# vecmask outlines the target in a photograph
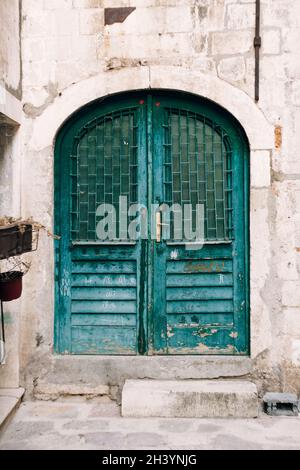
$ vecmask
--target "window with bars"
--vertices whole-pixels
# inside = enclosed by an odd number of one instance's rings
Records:
[[[165,110],[164,125],[164,198],[167,205],[179,204],[182,208],[184,204],[192,204],[192,229],[196,229],[196,205],[201,203],[204,207],[204,235],[206,241],[229,241],[233,238],[232,215],[232,155],[228,137],[223,129],[207,118],[189,111],[169,108]],[[173,213],[171,217],[171,239],[177,240]]]
[[[75,147],[71,161],[71,237],[73,241],[98,241],[96,233],[97,220],[96,213],[98,207],[102,204],[111,204],[114,208],[113,217],[117,217],[115,222],[117,238],[119,231],[119,196],[127,196],[126,215],[128,206],[137,202],[137,126],[135,109],[129,109],[108,114],[87,125],[77,137]]]

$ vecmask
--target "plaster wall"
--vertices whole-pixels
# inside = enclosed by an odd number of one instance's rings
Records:
[[[232,376],[249,375],[264,390],[300,391],[300,178],[300,60],[298,46],[300,38],[300,4],[292,0],[262,0],[262,44],[260,70],[260,101],[254,102],[254,52],[253,48],[255,9],[254,0],[87,0],[23,0],[22,48],[24,121],[22,125],[22,215],[33,217],[49,227],[53,226],[53,152],[57,131],[71,114],[89,102],[110,94],[134,89],[159,88],[182,90],[209,98],[227,109],[240,121],[248,137],[251,151],[251,359],[244,359],[242,366],[229,366],[223,358],[214,375]],[[33,257],[33,265],[25,280],[21,320],[21,347],[22,381],[31,390],[64,389],[64,383],[72,388],[76,384],[110,387],[120,384],[126,377],[149,376],[164,377],[168,368],[176,378],[186,374],[186,361],[190,361],[190,376],[194,377],[209,374],[217,366],[211,358],[164,359],[142,358],[94,358],[58,357],[53,354],[53,330],[54,320],[53,295],[54,273],[52,240],[42,235],[38,256]],[[107,8],[135,7],[122,22],[113,22]],[[229,359],[231,364],[240,364],[242,359]]]
[[[17,0],[0,0],[0,7],[0,217],[6,215],[14,217],[20,217],[20,202],[21,186],[19,141],[20,133],[19,127],[22,120],[21,89],[21,70],[20,27],[21,3]],[[14,388],[19,386],[19,334],[20,300],[12,303],[4,305],[7,359],[5,364],[0,365],[0,388]],[[4,262],[0,260],[0,271],[4,269]]]

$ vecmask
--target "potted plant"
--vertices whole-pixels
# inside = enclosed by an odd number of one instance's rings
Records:
[[[23,277],[27,272],[29,270],[30,264],[24,262],[19,259],[15,259],[12,267],[4,272],[0,273],[0,299],[2,302],[6,302],[18,299],[22,293],[22,281]]]

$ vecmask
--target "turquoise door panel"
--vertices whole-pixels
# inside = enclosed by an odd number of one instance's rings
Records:
[[[154,137],[153,159],[155,163],[153,199],[172,204],[198,203],[204,205],[204,229],[205,245],[200,249],[190,249],[184,234],[178,238],[170,220],[171,239],[153,243],[154,268],[153,325],[153,354],[248,354],[248,239],[247,235],[248,225],[247,216],[248,166],[241,138],[233,126],[210,106],[202,106],[193,101],[179,98],[175,100],[166,95],[153,96],[153,120],[156,124],[156,132],[160,137]]]
[[[112,217],[117,219],[121,210],[119,203],[120,196],[126,197],[128,206],[138,202],[147,205],[146,175],[147,164],[144,146],[146,141],[145,110],[137,100],[122,99],[118,103],[118,107],[112,103],[97,105],[80,114],[63,130],[58,139],[56,150],[56,230],[62,236],[56,248],[56,342],[58,351],[67,354],[100,354],[133,355],[144,352],[146,342],[140,340],[147,335],[146,310],[147,293],[144,281],[145,249],[142,241],[119,241],[115,235],[101,243],[95,230],[100,220],[97,216],[97,208],[102,204],[114,206],[116,213]]]
[[[102,354],[125,355],[148,354],[249,354],[249,349],[248,182],[249,178],[247,142],[239,126],[230,115],[212,103],[177,93],[158,92],[148,93],[141,92],[110,98],[94,104],[76,114],[62,129],[57,140],[55,156],[55,231],[62,236],[55,248],[56,309],[55,332],[56,351],[66,354]],[[154,238],[150,215],[146,229],[148,237],[131,240],[120,240],[121,224],[118,217],[124,210],[119,203],[120,196],[128,198],[126,209],[134,204],[142,204],[150,214],[151,205],[171,204],[202,204],[205,242],[202,248],[189,245],[184,229],[181,234],[172,214],[167,227],[161,228],[161,240]],[[108,210],[105,214],[117,221],[107,240],[100,242],[98,229],[101,218],[97,210],[102,203]],[[194,208],[191,213],[191,230],[196,229]],[[127,225],[135,218],[126,216]]]

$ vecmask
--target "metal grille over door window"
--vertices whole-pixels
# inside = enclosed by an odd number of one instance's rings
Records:
[[[111,238],[118,240],[119,226],[119,196],[127,196],[126,215],[129,205],[137,203],[137,130],[135,110],[125,110],[106,115],[88,124],[77,138],[77,144],[72,157],[71,182],[71,236],[73,241],[84,241],[93,242],[98,241],[96,233],[96,210],[102,204],[112,205],[114,209],[112,216],[115,221],[115,232]]]
[[[170,206],[177,203],[182,207],[186,204],[192,204],[192,228],[195,229],[196,221],[196,204],[204,204],[204,235],[206,241],[229,241],[233,239],[232,216],[232,156],[228,137],[221,127],[215,124],[209,119],[191,112],[177,109],[166,109],[164,127],[164,186],[165,202]],[[174,225],[174,213],[171,217],[171,238],[178,239]]]

